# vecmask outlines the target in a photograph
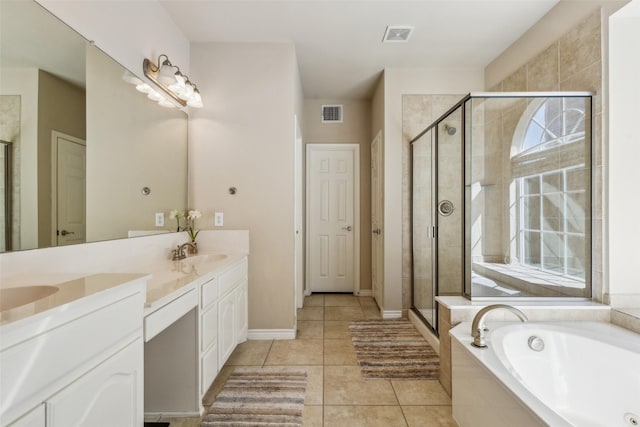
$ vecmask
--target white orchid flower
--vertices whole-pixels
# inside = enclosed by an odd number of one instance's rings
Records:
[[[201,218],[202,215],[200,211],[196,210],[189,210],[188,215],[188,219],[191,220],[195,220]]]

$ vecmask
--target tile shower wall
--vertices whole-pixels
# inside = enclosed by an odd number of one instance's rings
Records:
[[[593,298],[598,301],[603,300],[603,245],[604,221],[603,194],[604,182],[603,153],[607,143],[602,131],[603,112],[602,45],[602,12],[597,10],[523,65],[488,91],[590,91],[594,93],[593,104],[593,156],[592,161],[593,177],[593,232],[592,237],[593,257],[592,274]],[[500,139],[488,138],[485,132],[486,141],[500,141],[502,146],[484,147],[491,152],[502,151],[501,160],[496,156],[485,156],[502,163],[503,170],[510,170],[509,152],[513,133],[525,105],[513,104],[508,110],[508,114],[504,115],[501,129],[497,129],[503,134]],[[507,218],[499,218],[500,213],[496,211],[494,225],[503,224],[495,230],[494,236],[502,236],[501,240],[509,239]],[[501,201],[492,200],[505,211],[504,203],[508,203],[508,199],[501,196]],[[485,163],[485,169],[493,169],[490,164]],[[493,120],[487,117],[487,125]],[[490,230],[484,235],[492,235]],[[498,181],[503,187],[506,183]],[[499,243],[493,242],[494,247]]]

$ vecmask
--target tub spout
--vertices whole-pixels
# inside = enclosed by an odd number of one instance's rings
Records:
[[[497,309],[504,309],[509,311],[516,315],[522,322],[526,322],[528,319],[524,313],[514,307],[504,304],[494,304],[482,308],[475,316],[472,323],[471,334],[474,339],[471,345],[478,348],[488,348],[485,339],[485,335],[488,330],[485,324],[485,316],[491,311]]]

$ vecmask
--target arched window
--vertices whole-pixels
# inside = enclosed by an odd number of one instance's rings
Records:
[[[584,142],[587,123],[585,112],[588,106],[584,98],[540,98],[529,105],[521,117],[512,142],[511,158],[513,178],[516,185],[518,236],[518,257],[522,265],[584,282],[586,267],[584,263],[586,250],[585,235],[587,227],[589,172],[585,167],[587,155]]]
[[[518,150],[517,155],[523,155],[545,150],[560,145],[582,140],[585,135],[585,98],[563,98],[545,98],[543,102],[533,103],[532,107],[536,109],[533,114],[526,114],[525,117],[530,115]]]

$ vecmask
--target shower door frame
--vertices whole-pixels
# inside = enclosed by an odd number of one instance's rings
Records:
[[[409,142],[411,146],[410,152],[409,169],[410,182],[409,187],[410,195],[410,222],[412,226],[410,246],[411,250],[411,310],[439,337],[439,331],[438,327],[439,307],[435,300],[439,293],[438,237],[439,219],[437,210],[438,198],[438,161],[439,125],[451,115],[459,109],[461,114],[460,129],[462,138],[460,142],[462,146],[461,153],[461,193],[461,198],[463,214],[461,218],[462,224],[461,243],[462,253],[461,272],[464,279],[460,292],[464,296],[464,284],[470,271],[467,267],[466,228],[467,214],[466,191],[468,187],[466,181],[467,177],[466,152],[465,148],[466,138],[466,102],[471,98],[471,94],[467,94]],[[433,288],[434,318],[431,324],[414,304],[415,297],[414,286],[415,281],[413,263],[414,256],[413,251],[414,236],[413,231],[413,164],[414,158],[412,145],[428,132],[433,130],[432,153],[431,159],[432,165],[431,177],[432,221],[430,237],[432,241],[432,278]]]

